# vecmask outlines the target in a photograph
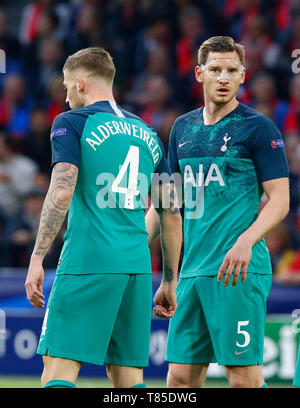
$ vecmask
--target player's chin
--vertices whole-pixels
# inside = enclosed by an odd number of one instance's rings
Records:
[[[233,94],[228,92],[229,93],[221,93],[223,94],[217,93],[219,94],[214,95],[213,102],[217,104],[225,104],[229,102],[230,102],[234,95]]]

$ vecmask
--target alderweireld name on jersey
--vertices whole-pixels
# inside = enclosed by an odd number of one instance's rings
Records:
[[[153,162],[156,163],[160,156],[158,150],[158,145],[155,139],[143,128],[137,125],[133,124],[120,120],[116,121],[108,121],[101,125],[97,126],[96,130],[91,132],[92,138],[86,138],[87,143],[96,151],[98,146],[100,146],[104,142],[111,136],[117,134],[126,134],[138,138],[142,140],[146,143],[152,154]]]

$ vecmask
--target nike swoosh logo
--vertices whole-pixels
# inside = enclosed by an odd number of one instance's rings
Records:
[[[248,349],[242,351],[238,352],[240,351],[235,351],[235,355],[239,355],[244,353],[248,351]]]
[[[178,147],[180,148],[184,145],[190,141],[185,141],[187,142],[179,143],[179,146]]]

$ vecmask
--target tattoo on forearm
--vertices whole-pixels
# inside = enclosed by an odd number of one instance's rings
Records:
[[[180,209],[176,194],[175,187],[173,183],[167,183],[160,186],[159,187],[161,191],[160,193],[159,208],[157,208],[157,212],[161,213],[164,212],[170,214],[176,214],[180,212]]]
[[[46,255],[59,231],[62,225],[67,213],[77,181],[78,173],[77,167],[69,163],[60,162],[55,165],[52,172],[51,183],[43,205],[39,228],[33,253],[42,257]]]
[[[165,264],[164,266],[163,275],[163,282],[169,282],[173,280],[174,278],[174,274],[172,269],[170,268]]]

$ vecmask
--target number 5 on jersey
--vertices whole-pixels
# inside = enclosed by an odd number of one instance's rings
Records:
[[[134,209],[134,196],[139,196],[140,192],[137,188],[138,181],[139,159],[139,148],[136,146],[131,146],[117,176],[112,185],[112,192],[116,192],[120,194],[125,194],[125,203],[124,208],[130,209]],[[127,187],[120,186],[123,179],[127,172],[129,166],[129,172],[128,183]]]

